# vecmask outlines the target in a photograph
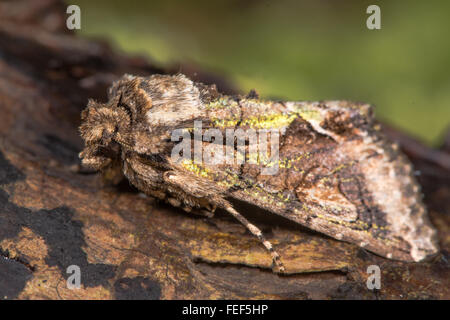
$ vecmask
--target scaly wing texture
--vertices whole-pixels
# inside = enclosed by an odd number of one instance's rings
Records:
[[[354,243],[385,257],[407,261],[420,261],[437,252],[438,248],[435,231],[429,222],[421,197],[419,186],[414,178],[411,164],[397,149],[396,145],[385,139],[373,119],[371,106],[363,104],[355,104],[343,101],[309,102],[274,102],[251,99],[232,100],[227,96],[205,105],[212,126],[223,130],[224,138],[226,129],[280,129],[279,159],[272,159],[261,164],[250,164],[248,160],[258,156],[251,153],[247,145],[247,161],[241,165],[210,165],[206,164],[198,165],[186,164],[185,169],[195,174],[214,181],[223,187],[225,195],[256,205],[334,238]],[[275,175],[261,174],[262,167],[279,167]]]

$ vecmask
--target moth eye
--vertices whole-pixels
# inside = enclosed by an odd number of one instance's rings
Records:
[[[107,135],[106,136],[108,137],[112,135],[118,131],[118,127],[117,125],[111,126],[113,125],[110,125],[106,126],[103,130],[103,136]]]

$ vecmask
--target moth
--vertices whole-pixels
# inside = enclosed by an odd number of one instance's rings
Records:
[[[415,179],[412,166],[396,145],[385,138],[373,115],[373,108],[367,104],[344,101],[288,102],[261,100],[253,90],[246,96],[229,96],[219,93],[215,86],[194,82],[182,74],[143,77],[128,75],[113,83],[108,92],[108,102],[102,103],[90,100],[86,109],[82,111],[81,135],[86,146],[80,154],[83,164],[101,171],[106,180],[118,181],[124,176],[137,188],[147,195],[160,199],[189,212],[212,216],[216,208],[222,208],[242,223],[252,234],[256,236],[272,255],[274,272],[284,272],[280,257],[258,228],[233,208],[233,200],[244,201],[336,239],[350,242],[389,259],[419,262],[438,253],[436,232],[429,221],[418,184]],[[267,153],[261,152],[261,145],[268,149]]]

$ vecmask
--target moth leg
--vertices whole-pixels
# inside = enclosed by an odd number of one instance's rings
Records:
[[[278,269],[281,273],[285,272],[285,267],[281,261],[280,256],[277,251],[273,249],[273,245],[265,238],[260,229],[251,223],[243,216],[238,212],[229,204],[228,204],[223,208],[232,215],[238,220],[254,235],[255,235],[270,253],[272,257],[273,263]]]
[[[181,202],[179,199],[175,198],[172,198],[170,197],[166,199],[168,203],[175,207],[180,207],[182,203]]]
[[[194,209],[193,211],[196,215],[197,214],[210,218],[214,217],[217,206],[213,204],[209,204],[206,209],[197,209],[199,210]]]
[[[200,216],[208,218],[210,218],[214,217],[214,212],[203,209],[198,209],[190,207],[184,207],[183,210],[185,210],[187,212]]]
[[[265,238],[259,228],[252,224],[232,207],[220,194],[220,190],[215,190],[209,185],[203,185],[204,182],[200,180],[194,179],[189,175],[184,175],[179,173],[173,172],[166,172],[163,177],[166,183],[177,188],[177,193],[184,193],[184,203],[192,203],[192,206],[199,205],[202,207],[207,207],[207,210],[214,211],[216,206],[224,209],[232,215],[239,221],[254,235],[255,235],[271,254],[274,265],[278,268],[279,272],[284,272],[285,268],[282,263],[279,255],[273,248],[272,244],[267,240]]]
[[[170,197],[166,199],[168,203],[175,207],[179,207],[185,211],[186,212],[205,217],[210,218],[214,216],[215,207],[209,208],[208,207],[209,210],[204,209],[200,209],[194,208],[190,206],[185,205],[182,201],[178,199],[173,197]]]

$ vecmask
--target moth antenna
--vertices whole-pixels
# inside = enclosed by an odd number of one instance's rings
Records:
[[[254,235],[255,235],[270,253],[272,257],[273,263],[278,269],[280,273],[285,273],[285,268],[283,264],[280,259],[280,256],[274,248],[270,241],[265,238],[260,229],[251,223],[243,216],[238,212],[230,205],[227,205],[223,208],[232,215],[238,220]]]

